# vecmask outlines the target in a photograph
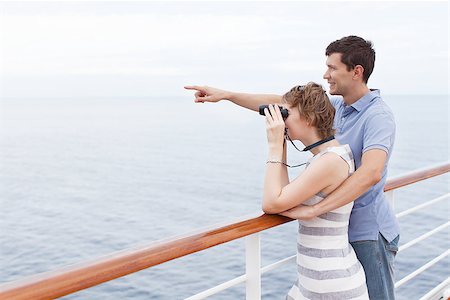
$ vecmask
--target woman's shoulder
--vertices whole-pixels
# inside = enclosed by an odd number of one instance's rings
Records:
[[[316,168],[320,168],[326,170],[329,175],[334,176],[347,176],[353,172],[354,172],[354,162],[352,153],[348,144],[336,146],[329,147],[321,156],[317,158],[314,164]]]
[[[346,161],[352,160],[354,159],[352,151],[349,145],[350,144],[344,144],[342,145],[341,145],[330,147],[325,151],[327,152],[331,152],[336,154]]]
[[[349,167],[347,163],[338,155],[331,151],[325,153],[316,159],[314,161],[305,171],[301,176],[310,176],[321,182],[322,188],[320,191],[328,194],[343,182],[349,175]]]

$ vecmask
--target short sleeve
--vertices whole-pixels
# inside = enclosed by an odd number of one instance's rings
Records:
[[[394,143],[395,135],[395,123],[393,115],[389,113],[385,112],[380,112],[368,119],[364,127],[363,146],[363,153],[369,150],[374,149],[379,149],[385,151],[389,155],[391,150]]]
[[[329,99],[334,108],[337,110],[338,108],[341,104],[343,100],[342,101],[342,97],[336,96],[330,96]]]

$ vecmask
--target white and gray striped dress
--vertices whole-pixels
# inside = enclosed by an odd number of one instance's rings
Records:
[[[350,214],[353,206],[353,202],[308,221],[299,220],[299,228],[297,244],[297,259],[298,279],[287,295],[287,300],[298,299],[369,299],[366,284],[364,271],[353,249],[348,240],[348,226]],[[335,153],[345,160],[349,165],[349,175],[354,172],[355,168],[352,152],[348,144],[335,147],[330,147],[315,156],[309,161],[307,166],[324,154],[331,152]],[[307,205],[313,205],[323,200],[325,195],[320,193],[303,203]]]

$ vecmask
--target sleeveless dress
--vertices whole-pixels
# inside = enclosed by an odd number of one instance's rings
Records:
[[[299,220],[299,227],[297,243],[297,262],[298,278],[286,297],[287,300],[298,299],[346,299],[369,299],[367,290],[364,270],[348,240],[348,226],[350,214],[353,206],[353,202],[307,221]],[[307,167],[322,155],[332,152],[338,155],[349,164],[349,175],[354,172],[355,168],[352,152],[348,144],[335,147],[329,147],[309,160]],[[302,204],[307,205],[313,205],[323,200],[326,195],[319,193]]]

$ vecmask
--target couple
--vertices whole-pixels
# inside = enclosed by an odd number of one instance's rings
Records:
[[[326,49],[326,71],[323,77],[328,81],[331,95],[339,96],[330,99],[320,85],[313,83],[293,88],[283,96],[275,95],[235,93],[204,86],[189,86],[185,88],[196,90],[196,102],[215,102],[225,99],[248,109],[257,110],[261,104],[271,103],[265,111],[269,153],[264,184],[263,209],[266,213],[283,215],[300,220],[297,248],[298,279],[288,294],[287,299],[362,299],[383,300],[394,299],[394,259],[398,248],[399,228],[394,213],[384,197],[383,190],[387,175],[387,164],[393,148],[395,132],[395,123],[391,111],[381,99],[379,90],[370,90],[366,84],[374,68],[375,52],[370,42],[356,36],[349,36],[333,42]],[[300,140],[314,155],[309,161],[304,172],[290,182],[287,174],[285,135]],[[283,118],[278,105],[288,110],[288,116]]]

